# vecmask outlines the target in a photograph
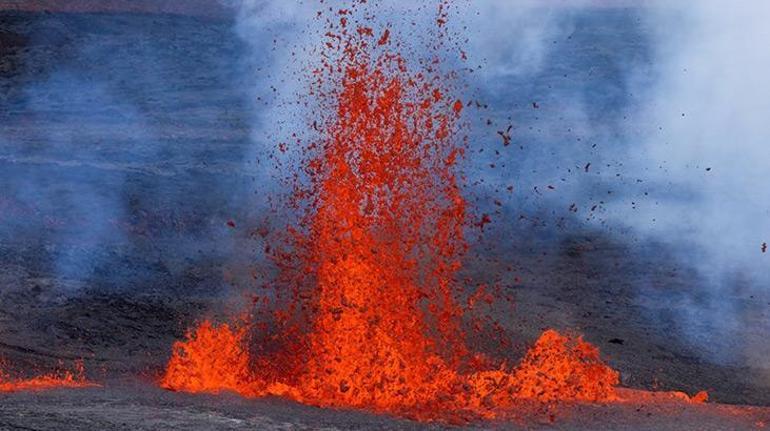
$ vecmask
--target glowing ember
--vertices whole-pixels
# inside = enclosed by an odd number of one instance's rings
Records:
[[[466,206],[453,169],[464,152],[456,135],[463,104],[451,91],[452,74],[442,76],[437,59],[414,63],[390,48],[401,46],[393,30],[378,31],[355,20],[357,2],[329,23],[322,64],[314,72],[313,94],[318,97],[321,139],[305,148],[312,155],[302,168],[311,177],[308,185],[297,184],[297,201],[308,206],[299,228],[291,229],[290,253],[276,252],[276,260],[295,295],[286,309],[278,311],[272,328],[286,331],[281,353],[266,348],[250,354],[245,326],[235,329],[225,324],[216,327],[206,320],[182,342],[177,342],[161,384],[166,388],[193,392],[231,390],[247,396],[279,395],[319,406],[363,408],[428,420],[452,420],[464,417],[493,417],[499,409],[513,406],[519,399],[600,401],[613,399],[618,374],[600,362],[598,350],[581,339],[566,338],[554,331],[546,331],[517,369],[490,370],[489,361],[468,352],[462,327],[462,308],[455,303],[454,279],[465,249]],[[439,8],[437,39],[443,39],[447,4]]]
[[[76,362],[75,371],[64,371],[23,379],[13,378],[0,368],[0,392],[35,391],[59,388],[76,388],[93,387],[98,385],[88,381],[84,375],[84,368],[82,362]]]

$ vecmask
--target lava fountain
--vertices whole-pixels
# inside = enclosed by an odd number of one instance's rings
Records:
[[[377,29],[369,6],[360,0],[328,17],[326,38],[318,66],[312,71],[311,94],[317,99],[320,137],[302,148],[309,156],[301,166],[310,181],[295,188],[295,203],[304,210],[299,225],[288,230],[286,248],[274,254],[293,298],[277,312],[271,328],[287,338],[281,349],[253,349],[249,338],[257,326],[248,314],[229,324],[215,325],[207,320],[188,333],[187,340],[177,342],[161,383],[164,388],[193,392],[234,391],[246,396],[277,395],[318,406],[367,409],[424,420],[453,420],[476,417],[493,417],[524,399],[548,402],[560,400],[603,401],[614,399],[619,374],[601,362],[598,350],[578,337],[568,337],[551,330],[544,333],[517,368],[501,366],[467,348],[456,279],[467,244],[464,238],[467,210],[455,168],[464,155],[461,118],[465,103],[454,93],[455,72],[442,73],[442,50],[448,46],[448,2],[440,2],[429,57],[420,61],[402,54],[405,44],[389,27]]]

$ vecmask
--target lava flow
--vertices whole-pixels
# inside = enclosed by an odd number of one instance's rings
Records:
[[[464,153],[460,119],[465,104],[453,94],[454,73],[442,74],[438,52],[420,62],[395,50],[405,47],[390,28],[374,29],[364,1],[356,2],[348,9],[339,10],[329,22],[320,63],[313,73],[312,96],[317,97],[320,137],[303,148],[311,155],[302,168],[310,177],[309,184],[298,185],[296,200],[307,205],[301,223],[289,231],[290,243],[275,256],[294,297],[277,313],[271,325],[257,325],[248,315],[231,324],[215,325],[207,320],[189,333],[186,341],[177,342],[160,385],[169,389],[193,392],[234,391],[246,396],[278,395],[314,405],[365,409],[407,416],[421,420],[454,420],[471,417],[492,417],[524,400],[549,401],[613,401],[619,374],[600,361],[598,350],[578,337],[568,337],[549,329],[541,336],[517,368],[499,365],[467,348],[456,277],[465,249],[466,206],[455,170]],[[254,348],[250,333],[273,330],[287,339],[277,348]],[[433,50],[446,46],[447,3],[441,3],[433,35]],[[258,333],[254,338],[270,338]]]
[[[59,388],[80,388],[98,386],[87,380],[84,374],[84,368],[82,362],[76,362],[74,371],[63,371],[41,375],[29,378],[13,378],[5,371],[0,366],[0,392],[35,391]]]

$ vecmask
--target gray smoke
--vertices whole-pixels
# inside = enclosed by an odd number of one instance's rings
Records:
[[[640,144],[632,154],[634,165],[660,186],[655,196],[636,214],[623,213],[624,221],[641,233],[661,240],[680,250],[678,257],[698,270],[697,288],[702,297],[682,308],[683,318],[689,320],[692,337],[699,341],[706,351],[723,360],[736,360],[769,369],[770,344],[764,339],[770,325],[768,314],[755,311],[756,306],[766,310],[770,302],[770,254],[764,252],[763,245],[770,240],[770,192],[763,184],[770,165],[770,126],[764,117],[770,108],[770,53],[761,47],[770,37],[767,21],[770,17],[770,5],[761,1],[729,2],[710,0],[697,2],[660,2],[653,5],[645,16],[654,42],[655,64],[650,85],[637,89],[642,103],[639,119],[632,126]],[[725,349],[729,339],[740,339],[739,348]]]
[[[552,3],[483,1],[469,5],[471,59],[482,64],[476,84],[491,110],[475,124],[478,149],[476,179],[488,190],[500,190],[512,183],[519,192],[504,199],[511,213],[534,216],[569,229],[599,228],[631,244],[652,243],[674,257],[665,271],[691,272],[689,294],[664,285],[656,293],[656,304],[675,316],[679,332],[710,360],[769,368],[770,345],[763,336],[770,328],[767,314],[760,311],[770,303],[769,253],[763,253],[763,243],[770,242],[770,195],[762,183],[770,164],[770,126],[764,117],[770,106],[770,53],[760,47],[770,39],[770,6],[760,1],[742,2],[738,5],[716,0],[699,2],[648,2],[630,6],[596,2]],[[511,143],[500,156],[491,156],[490,141],[503,139],[493,133],[509,127]],[[638,286],[642,302],[659,279],[651,267],[652,278]],[[492,133],[484,125],[483,118],[492,119]],[[509,212],[500,223],[515,224]],[[497,172],[487,168],[491,162],[497,164]]]
[[[73,15],[8,13],[4,18],[3,37],[13,36],[20,43],[6,54],[2,78],[3,96],[0,102],[0,205],[0,247],[13,251],[3,254],[5,263],[21,263],[36,277],[49,278],[69,293],[81,292],[82,288],[135,292],[157,289],[188,291],[221,289],[222,265],[234,254],[233,238],[249,233],[228,227],[227,220],[236,220],[239,228],[256,206],[250,196],[254,178],[252,161],[248,161],[250,119],[245,117],[247,96],[241,91],[245,67],[239,62],[245,47],[236,39],[229,22],[200,22],[195,18],[142,15]]]
[[[652,26],[657,60],[654,84],[643,93],[643,115],[635,128],[643,142],[634,156],[652,168],[649,175],[662,182],[689,191],[691,199],[679,199],[676,195],[663,196],[659,204],[632,222],[657,235],[691,243],[704,254],[697,259],[703,264],[701,270],[716,279],[739,273],[753,281],[755,286],[766,285],[770,255],[761,253],[761,245],[770,239],[770,193],[762,184],[770,165],[770,126],[764,117],[770,106],[770,53],[762,49],[754,49],[750,46],[770,39],[770,31],[765,24],[770,15],[770,5],[760,1],[744,2],[737,6],[718,1],[704,1],[677,7],[662,3],[648,18],[660,24]]]

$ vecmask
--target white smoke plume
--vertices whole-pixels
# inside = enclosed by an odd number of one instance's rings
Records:
[[[763,1],[728,2],[716,0],[694,2],[658,2],[648,9],[647,24],[653,38],[655,64],[652,86],[639,89],[643,110],[633,127],[641,142],[632,156],[633,163],[658,185],[654,198],[646,201],[642,211],[623,216],[638,231],[663,241],[680,250],[679,258],[696,268],[701,279],[695,280],[700,299],[681,308],[682,316],[689,321],[693,336],[707,350],[722,360],[735,360],[770,369],[770,345],[764,336],[770,328],[770,315],[755,311],[770,308],[770,249],[765,248],[770,241],[770,189],[764,186],[770,166],[770,123],[766,119],[770,105],[770,52],[762,47],[770,40],[770,4]],[[740,348],[727,347],[733,339]]]

